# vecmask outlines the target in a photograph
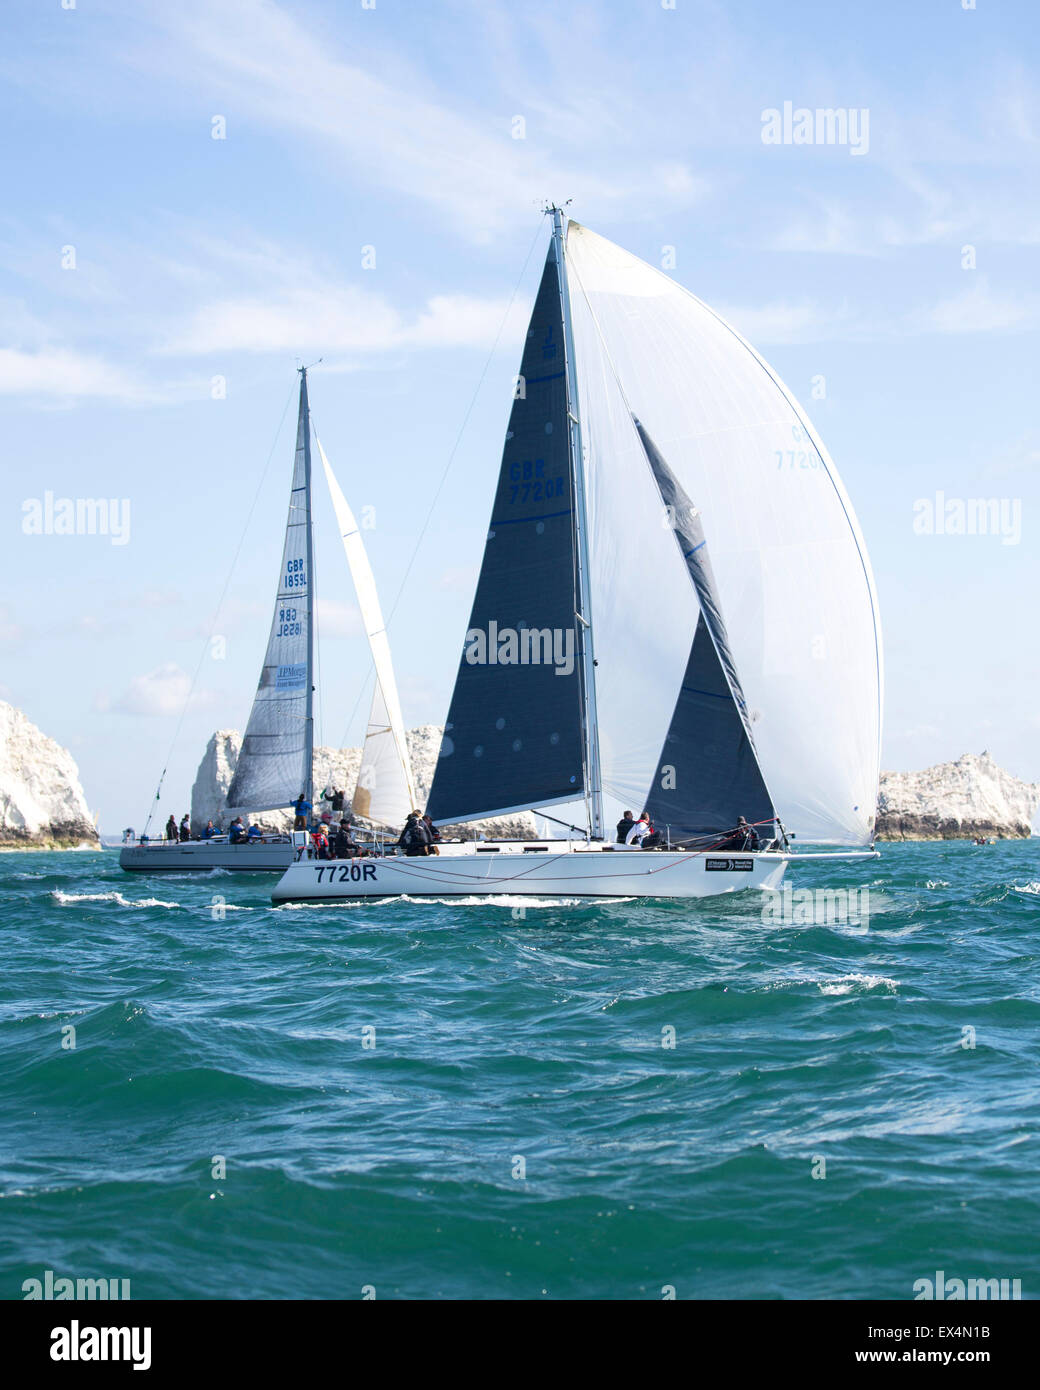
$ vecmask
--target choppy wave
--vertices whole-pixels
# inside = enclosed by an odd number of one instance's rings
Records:
[[[160,900],[155,898],[135,899],[128,899],[117,891],[97,893],[67,893],[59,889],[53,889],[50,896],[64,907],[86,902],[112,902],[122,907],[143,908],[163,908],[168,909],[180,907],[180,903]]]
[[[898,981],[885,976],[857,973],[846,975],[831,979],[817,981],[821,993],[825,995],[838,995],[851,993],[855,990],[864,990],[885,989],[893,992],[898,989]]]
[[[39,1267],[130,1277],[134,1298],[349,1297],[374,1284],[378,1297],[659,1298],[666,1284],[681,1298],[912,1298],[914,1280],[934,1268],[1021,1277],[1027,1298],[1040,1293],[1040,1200],[1035,1179],[1036,906],[1040,875],[1035,843],[1009,842],[972,857],[956,844],[883,846],[865,932],[811,924],[781,931],[765,927],[758,893],[685,901],[524,897],[359,900],[273,907],[274,878],[206,872],[159,879],[122,874],[111,855],[20,853],[0,880],[5,957],[0,979],[0,1061],[7,1093],[0,1114],[0,1279],[12,1290]],[[839,865],[810,862],[790,870],[793,887],[860,887]],[[813,1182],[813,1157],[827,1159],[827,1182]]]
[[[281,903],[276,910],[325,910],[346,907],[359,909],[436,906],[451,908],[490,908],[527,909],[577,907],[601,901],[597,899],[534,897],[536,896],[502,894],[498,895],[446,897],[442,898],[402,894],[383,898],[336,898],[324,901]],[[630,898],[612,898],[613,903],[628,903],[635,900]]]

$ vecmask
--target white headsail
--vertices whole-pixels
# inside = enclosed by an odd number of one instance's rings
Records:
[[[359,528],[320,443],[316,440],[357,597],[375,668],[376,680],[357,786],[352,801],[352,812],[382,825],[401,826],[417,801],[388,639],[375,582]]]

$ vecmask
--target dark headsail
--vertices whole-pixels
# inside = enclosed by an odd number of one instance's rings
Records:
[[[700,515],[638,419],[635,424],[701,608],[683,681],[647,804],[656,827],[669,829],[672,838],[715,833],[733,828],[740,814],[753,824],[773,821],[775,812],[757,760],[747,707],[730,647]]]

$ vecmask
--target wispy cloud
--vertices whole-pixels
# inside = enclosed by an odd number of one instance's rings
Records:
[[[12,348],[0,348],[0,394],[42,398],[58,403],[83,400],[88,398],[142,403],[155,398],[155,393],[125,370],[99,356],[61,348],[53,348],[28,351]]]
[[[878,308],[851,307],[846,301],[835,306],[816,301],[778,302],[741,306],[717,306],[723,317],[754,346],[840,341],[900,340],[927,334],[956,335],[1034,331],[1040,327],[1040,296],[1032,294],[1011,295],[993,292],[984,277],[979,277],[966,290],[887,315]]]
[[[103,692],[95,698],[95,706],[100,713],[112,711],[133,716],[152,717],[179,716],[189,703],[192,709],[207,709],[215,702],[211,692],[192,690],[191,676],[182,668],[173,662],[162,665],[147,673],[133,678],[125,691],[113,700]]]
[[[920,332],[936,332],[948,334],[1019,331],[1034,329],[1040,325],[1040,297],[1032,294],[1015,294],[994,292],[985,277],[979,276],[968,288],[942,299],[931,307],[911,314],[910,323]]]
[[[394,307],[386,297],[347,285],[329,284],[323,287],[284,288],[266,296],[252,295],[220,300],[201,306],[160,345],[160,351],[178,356],[221,352],[275,353],[316,351],[360,355],[403,349],[488,346],[495,340],[508,310],[508,300],[460,295],[432,296],[419,311],[410,315]],[[529,304],[513,304],[514,327],[518,332],[529,311]]]
[[[491,112],[468,103],[457,87],[446,101],[424,75],[373,45],[359,62],[355,43],[348,60],[326,37],[271,0],[226,0],[218,7],[196,0],[152,8],[150,18],[167,32],[164,44],[151,43],[135,55],[140,67],[183,81],[189,71],[200,90],[222,92],[232,139],[234,121],[260,123],[319,142],[325,158],[331,153],[370,183],[429,205],[466,238],[484,242],[549,195],[564,190],[585,206],[595,204],[603,214],[653,198],[684,205],[706,194],[708,183],[677,157],[646,158],[646,143],[632,138],[632,120],[647,121],[642,105],[632,105],[628,121],[620,113],[630,105],[620,85],[609,104],[597,98],[598,121],[574,123],[558,100],[552,107],[530,86],[522,138],[516,138],[515,112],[507,107]]]
[[[752,306],[719,307],[718,313],[753,345],[781,345],[841,339],[854,330],[854,319],[846,308],[832,309],[818,303],[806,301],[795,304],[776,302]]]
[[[7,642],[16,642],[24,635],[24,628],[18,621],[10,605],[4,603],[0,608],[0,640]]]
[[[317,615],[317,628],[322,638],[335,637],[351,637],[361,634],[364,630],[359,610],[356,605],[319,596],[316,603]]]

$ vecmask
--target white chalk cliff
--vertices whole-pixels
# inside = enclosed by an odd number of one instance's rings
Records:
[[[242,743],[242,734],[236,730],[219,730],[210,738],[192,789],[191,820],[194,833],[198,833],[210,819],[217,825],[226,824],[226,795],[234,773]],[[316,796],[326,787],[344,790],[349,806],[360,768],[361,747],[342,749],[316,747],[314,751],[314,784]],[[420,807],[425,807],[441,743],[442,727],[434,725],[424,725],[405,732],[416,784],[417,797]],[[529,812],[485,821],[468,822],[465,827],[446,827],[443,833],[449,836],[454,833],[470,838],[480,833],[514,838],[534,838],[537,832],[534,818]],[[261,812],[248,818],[265,828],[282,830],[292,826],[291,811]]]
[[[78,768],[70,753],[36,727],[21,711],[0,700],[0,848],[58,848],[100,843],[79,779]]]
[[[882,772],[878,806],[877,837],[883,840],[942,839],[975,836],[1010,838],[1028,837],[1040,800],[1040,784],[1025,783],[998,766],[988,753],[970,755],[917,772]],[[216,825],[226,821],[226,796],[237,762],[243,736],[236,730],[220,730],[212,736],[200,765],[192,793],[192,824],[196,833],[211,819]],[[327,786],[345,790],[349,804],[360,766],[361,748],[335,749],[315,748],[315,793]],[[425,806],[438,755],[442,731],[439,725],[423,725],[406,732],[420,806]],[[535,818],[528,812],[447,829],[468,838],[476,834],[532,839],[537,833]],[[286,829],[292,824],[289,810],[262,813],[252,818],[267,829]]]
[[[1030,837],[1032,821],[1040,804],[1040,784],[1022,781],[997,765],[988,752],[963,755],[955,761],[939,764],[917,772],[881,772],[877,830],[879,840],[955,839],[976,836],[1007,838]]]

